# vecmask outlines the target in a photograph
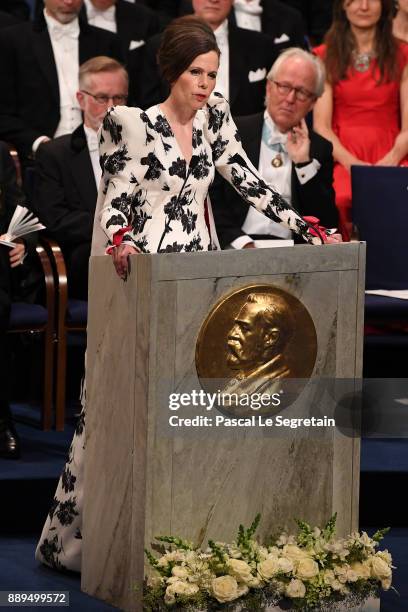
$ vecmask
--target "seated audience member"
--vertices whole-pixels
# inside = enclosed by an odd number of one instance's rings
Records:
[[[263,32],[271,37],[278,51],[290,47],[306,47],[305,30],[301,14],[295,9],[286,5],[278,0],[234,0],[234,11],[236,23],[238,27]]]
[[[291,7],[296,9],[302,14],[306,31],[311,43],[315,45],[320,43],[330,27],[332,20],[332,12],[333,0],[280,0]]]
[[[308,130],[304,118],[313,107],[316,100],[322,93],[324,84],[324,69],[322,63],[309,53],[301,49],[295,48],[283,51],[269,72],[266,90],[266,112],[250,116],[237,118],[236,122],[243,146],[253,164],[258,168],[262,176],[278,190],[289,203],[303,216],[307,215],[319,218],[321,224],[330,228],[337,226],[337,216],[332,185],[333,175],[332,145],[329,141]],[[218,235],[222,248],[246,248],[255,246],[254,240],[288,239],[293,237],[291,231],[268,219],[248,205],[244,206],[239,195],[224,181],[217,179],[210,196]]]
[[[261,33],[239,28],[228,19],[232,10],[233,0],[193,0],[193,6],[195,14],[205,20],[213,30],[221,53],[219,70],[217,76],[217,89],[230,103],[232,115],[248,114],[260,111],[263,107],[264,101],[264,89],[267,70],[276,57],[276,50],[269,37]],[[161,41],[161,34],[150,40],[144,48],[143,66],[141,79],[135,83],[132,73],[130,76],[131,86],[139,87],[141,91],[141,98],[139,102],[143,109],[155,105],[167,97],[169,90],[168,85],[160,77],[157,65],[156,57]]]
[[[144,45],[146,41],[160,30],[159,19],[153,11],[138,3],[133,4],[126,0],[84,0],[84,4],[82,10],[89,24],[109,31],[118,34],[122,46],[124,57],[129,51],[139,48]]]
[[[78,88],[78,70],[79,64],[96,55],[106,55],[121,59],[120,43],[116,35],[91,26],[77,18],[82,5],[82,0],[71,0],[70,4],[57,0],[45,0],[45,8],[36,21],[23,23],[0,31],[0,81],[2,85],[2,94],[0,98],[0,137],[10,143],[18,150],[21,162],[26,165],[37,149],[41,142],[73,131],[81,122],[81,110],[78,105],[75,94]]]
[[[20,457],[20,442],[12,420],[9,404],[8,391],[10,374],[6,335],[9,324],[10,310],[13,297],[22,302],[23,297],[21,293],[32,262],[30,257],[26,257],[27,253],[34,254],[36,239],[36,235],[30,234],[23,238],[15,240],[17,246],[11,249],[5,245],[0,245],[0,458],[15,458]],[[15,168],[6,144],[0,141],[0,239],[6,232],[13,213],[17,204],[22,203],[24,197],[17,186]]]
[[[87,299],[88,277],[88,263],[90,252],[95,206],[101,173],[99,160],[97,131],[108,108],[117,104],[126,104],[128,89],[127,73],[121,64],[110,58],[101,56],[90,59],[81,66],[79,72],[79,90],[77,94],[78,103],[83,113],[83,123],[71,134],[60,137],[41,146],[36,155],[36,184],[33,207],[40,220],[46,227],[46,235],[56,240],[61,247],[67,267],[68,289],[70,297]]]
[[[408,45],[398,42],[392,35],[393,0],[377,0],[369,2],[334,0],[333,24],[326,37],[325,44],[315,49],[316,54],[323,58],[326,64],[327,80],[323,96],[317,102],[314,111],[314,128],[318,133],[332,141],[335,162],[334,185],[343,239],[349,239],[351,228],[351,190],[350,167],[354,165],[371,165],[394,166],[407,164],[408,138]]]
[[[398,0],[397,7],[397,11],[395,17],[393,21],[393,33],[396,38],[408,44],[408,0]]]

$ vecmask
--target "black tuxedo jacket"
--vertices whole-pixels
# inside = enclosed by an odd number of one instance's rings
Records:
[[[333,0],[284,0],[286,4],[287,4],[301,12],[308,34],[312,39],[313,44],[320,44],[325,34],[331,25],[332,19]]]
[[[33,142],[41,135],[52,137],[58,125],[60,117],[60,106],[58,78],[51,42],[43,15],[41,14],[36,22],[26,22],[0,31],[0,82],[2,86],[2,93],[0,97],[0,138],[14,145],[23,159],[30,156]],[[105,55],[121,60],[122,56],[119,39],[116,35],[101,29],[92,27],[80,20],[79,51],[79,64],[95,56]]]
[[[117,29],[117,34],[121,42],[123,55],[126,57],[131,41],[146,41],[160,31],[160,24],[158,16],[151,10],[146,7],[139,4],[133,4],[125,0],[117,0],[115,13]],[[81,13],[86,21],[86,8],[84,4]]]
[[[33,207],[40,220],[46,227],[46,234],[55,239],[60,245],[64,251],[81,243],[91,242],[94,216],[97,194],[97,189],[84,129],[81,124],[72,134],[59,137],[52,141],[42,144],[37,151],[36,160],[36,174]]]
[[[299,181],[294,166],[292,165],[291,187],[292,205],[301,216],[310,215],[318,217],[322,225],[329,228],[337,227],[338,219],[333,186],[333,160],[331,143],[316,133],[310,132],[311,147],[310,155],[321,163],[321,168],[315,176],[303,185]],[[248,212],[249,206],[226,181],[218,176],[210,193],[217,233],[223,249],[235,239],[244,234],[241,228]],[[254,166],[258,168],[259,162],[263,123],[263,113],[250,116],[237,118],[236,122],[242,141],[243,147]]]
[[[0,13],[0,28],[8,27],[19,23],[19,20],[13,16],[1,10]]]
[[[296,46],[306,48],[305,29],[301,14],[295,9],[286,5],[278,0],[262,0],[261,3],[263,10],[261,18],[262,28],[262,32],[272,37],[274,42],[279,52],[283,49]]]
[[[261,111],[264,104],[266,75],[276,58],[276,50],[270,41],[269,37],[258,32],[237,28],[230,20],[229,27],[229,101],[233,115],[242,115],[254,113]],[[168,87],[160,78],[157,66],[156,56],[161,40],[161,34],[152,38],[144,48],[143,59],[142,76],[139,83],[132,84],[132,91],[137,87],[142,88],[139,96],[135,90],[136,99],[141,107],[145,109],[166,99],[169,91]],[[253,73],[258,70],[262,71],[262,78],[255,81],[250,81],[249,72]]]

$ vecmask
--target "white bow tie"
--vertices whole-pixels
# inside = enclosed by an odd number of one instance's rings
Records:
[[[89,21],[97,17],[104,19],[108,22],[115,23],[115,5],[114,5],[107,9],[103,11],[96,9],[90,1],[86,5],[87,17]]]
[[[60,40],[63,38],[70,38],[76,40],[78,39],[80,30],[79,31],[79,26],[78,19],[74,19],[73,21],[67,24],[61,24],[57,22],[53,23],[49,26],[49,30],[50,36],[56,40]]]

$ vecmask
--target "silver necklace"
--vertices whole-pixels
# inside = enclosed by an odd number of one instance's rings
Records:
[[[352,55],[353,65],[356,71],[361,72],[361,73],[366,72],[369,68],[372,59],[375,58],[376,54],[374,51],[359,53],[355,50],[353,50]]]

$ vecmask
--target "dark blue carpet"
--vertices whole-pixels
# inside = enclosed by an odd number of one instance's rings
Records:
[[[81,612],[119,610],[85,594],[80,591],[80,576],[73,573],[61,573],[42,566],[35,561],[34,555],[37,537],[29,537],[0,538],[0,590],[70,591],[70,610]],[[47,606],[46,610],[62,610],[66,608]]]

